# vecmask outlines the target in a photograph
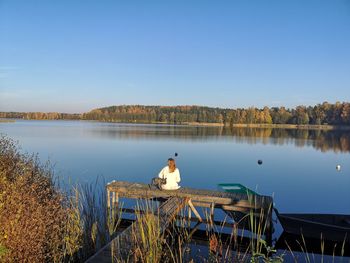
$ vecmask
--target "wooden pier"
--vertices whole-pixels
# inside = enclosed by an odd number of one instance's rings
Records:
[[[138,208],[123,208],[119,207],[120,198],[155,201],[161,201],[161,205],[153,210],[153,214],[159,217],[159,228],[162,234],[173,220],[179,217],[178,213],[185,207],[189,210],[186,220],[192,221],[197,221],[198,225],[207,223],[230,226],[251,231],[249,224],[251,217],[254,217],[254,221],[265,225],[263,234],[267,243],[271,244],[272,240],[272,216],[273,202],[272,197],[268,196],[241,194],[243,193],[230,193],[217,191],[187,188],[181,188],[177,190],[162,190],[156,189],[147,184],[124,182],[126,181],[114,181],[106,185],[107,195],[107,206],[110,212],[121,209],[125,213],[146,213]],[[91,263],[96,262],[114,262],[116,258],[120,261],[125,261],[130,260],[130,249],[134,241],[138,239],[137,226],[142,223],[142,217],[139,216],[130,227],[126,229],[92,257],[87,262]],[[223,219],[219,220],[215,220],[215,211],[220,209],[232,216],[236,222],[233,223],[223,222]],[[198,208],[206,209],[207,218],[205,218],[198,212]],[[193,213],[196,217],[191,217]]]

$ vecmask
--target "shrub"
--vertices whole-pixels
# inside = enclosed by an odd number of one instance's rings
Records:
[[[37,156],[24,154],[19,152],[17,144],[12,140],[6,137],[2,136],[0,141],[0,243],[4,249],[5,253],[0,253],[0,262],[60,262],[65,261],[68,257],[72,258],[79,248],[79,235],[81,235],[81,230],[78,222],[78,228],[67,227],[75,214],[75,210],[70,207],[67,199],[58,189],[53,180],[53,173],[49,165],[41,165],[38,160]]]

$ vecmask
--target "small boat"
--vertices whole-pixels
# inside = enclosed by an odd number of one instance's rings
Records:
[[[307,238],[314,238],[319,239],[346,243],[350,242],[350,215],[334,214],[289,214],[279,213],[277,209],[275,209],[276,214],[285,232],[296,235],[301,235]]]
[[[234,193],[239,193],[251,195],[258,195],[257,193],[241,184],[237,183],[221,183],[223,184],[218,184],[218,187],[225,191],[225,192]]]
[[[248,199],[249,197],[247,196],[258,196],[259,194],[241,184],[237,183],[222,183],[217,186],[222,190],[229,193],[233,193],[246,194]],[[244,213],[237,211],[230,211],[224,210],[224,212],[236,222],[239,223],[242,228],[248,229],[249,221],[249,217]]]

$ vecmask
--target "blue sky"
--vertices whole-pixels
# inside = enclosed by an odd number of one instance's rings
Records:
[[[285,0],[199,1],[64,1],[0,0],[0,111],[40,111],[83,112],[98,107],[125,104],[170,105],[202,105],[223,107],[280,106],[294,107],[301,104],[312,105],[323,102],[350,101],[350,0],[310,1]]]

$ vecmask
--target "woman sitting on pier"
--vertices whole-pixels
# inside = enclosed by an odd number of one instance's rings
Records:
[[[181,181],[179,169],[177,168],[176,167],[175,161],[173,158],[169,158],[168,161],[168,165],[163,168],[160,172],[158,177],[164,179],[166,179],[166,183],[161,186],[162,189],[165,190],[175,190],[180,188],[181,187],[177,184]]]

